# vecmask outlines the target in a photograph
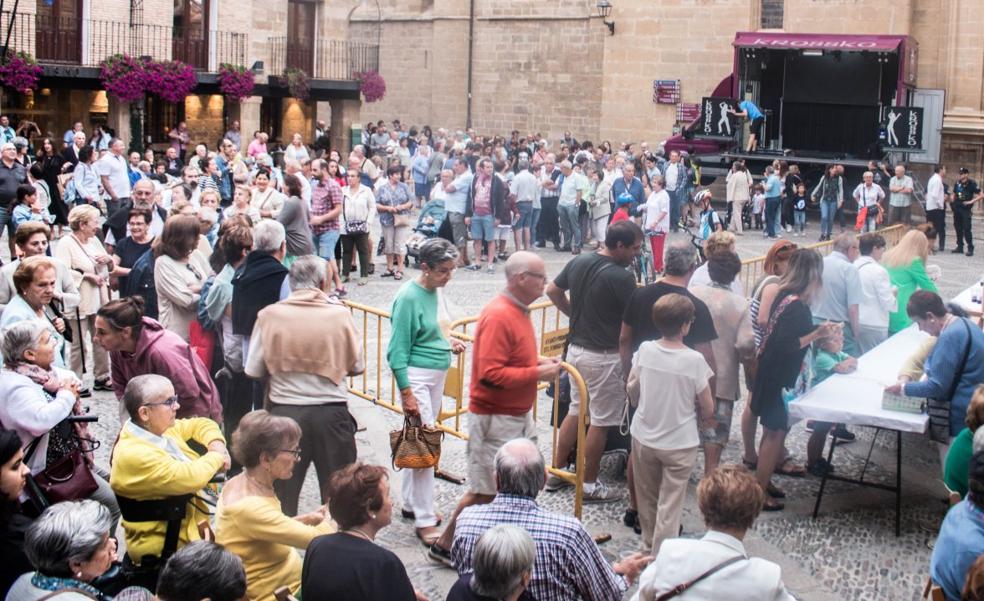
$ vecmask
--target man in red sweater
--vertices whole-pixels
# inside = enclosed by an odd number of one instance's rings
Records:
[[[505,265],[507,283],[506,290],[491,300],[483,309],[478,320],[474,342],[469,406],[468,475],[470,489],[462,498],[442,535],[430,548],[429,558],[453,568],[449,549],[453,539],[456,520],[462,509],[471,505],[490,503],[494,498],[497,490],[494,475],[494,458],[499,448],[508,441],[517,438],[536,439],[536,429],[531,410],[536,400],[538,381],[554,381],[559,374],[560,360],[539,358],[534,329],[529,317],[528,305],[543,295],[547,279],[544,262],[535,253],[520,251],[510,256]]]

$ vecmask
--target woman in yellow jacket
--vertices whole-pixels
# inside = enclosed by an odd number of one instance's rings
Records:
[[[126,386],[122,401],[130,418],[122,427],[118,441],[113,451],[110,484],[117,495],[139,501],[153,500],[182,495],[200,493],[217,473],[229,469],[230,459],[219,425],[207,418],[175,419],[179,407],[174,389],[169,380],[162,376],[150,374],[133,377]],[[167,522],[128,522],[124,517],[123,523],[128,557],[138,567],[145,556],[159,557],[163,547]],[[200,538],[197,528],[198,522],[209,517],[205,510],[205,501],[200,495],[189,503],[179,534],[179,546]],[[195,441],[208,449],[203,456],[189,448],[187,440]]]
[[[303,563],[296,549],[306,549],[311,540],[318,536],[335,532],[334,522],[326,518],[325,506],[311,513],[292,518],[284,515],[274,489],[275,481],[289,479],[300,456],[301,429],[293,419],[274,415],[259,409],[244,416],[232,436],[232,449],[237,461],[244,466],[244,471],[229,480],[223,488],[216,510],[216,541],[241,558],[247,575],[247,597],[255,601],[272,601],[274,590],[286,585],[295,595],[300,587]]]

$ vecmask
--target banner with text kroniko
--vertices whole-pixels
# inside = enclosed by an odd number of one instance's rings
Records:
[[[885,138],[883,146],[887,149],[904,152],[918,152],[923,150],[923,107],[889,107],[885,114]]]
[[[826,49],[830,50],[895,52],[904,39],[905,36],[876,35],[801,34],[797,33],[778,33],[738,32],[734,43],[735,47],[786,49],[794,50],[799,49]]]
[[[703,97],[701,104],[701,112],[700,119],[694,131],[695,137],[733,140],[739,126],[737,119],[728,112],[735,109],[735,102],[732,98],[720,97]]]

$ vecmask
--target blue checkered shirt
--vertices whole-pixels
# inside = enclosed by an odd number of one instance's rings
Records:
[[[459,574],[472,572],[472,556],[479,537],[488,529],[499,524],[512,524],[523,528],[530,534],[536,545],[536,557],[531,581],[527,589],[537,601],[570,601],[580,599],[591,601],[616,601],[621,599],[627,588],[624,578],[615,573],[603,556],[592,538],[576,518],[546,511],[531,498],[507,494],[498,494],[491,504],[471,506],[463,510],[457,520],[451,553],[454,564]]]

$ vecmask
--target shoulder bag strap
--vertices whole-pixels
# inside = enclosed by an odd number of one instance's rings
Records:
[[[739,561],[748,559],[743,556],[737,556],[716,565],[702,574],[690,581],[676,586],[672,589],[657,598],[656,601],[666,601],[680,595],[701,581],[721,570]]]
[[[960,318],[967,332],[967,340],[959,367],[955,373],[945,400],[948,404],[952,400],[964,371],[968,360],[972,341],[972,333],[966,319]]]

